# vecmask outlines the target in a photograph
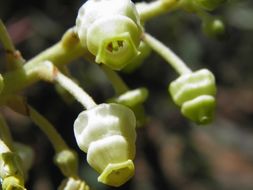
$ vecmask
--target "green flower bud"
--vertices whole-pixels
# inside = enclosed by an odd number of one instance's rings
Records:
[[[117,97],[110,100],[110,102],[114,102],[122,104],[127,106],[131,108],[137,105],[141,104],[147,99],[148,95],[148,90],[145,88],[136,88],[138,89],[131,90],[124,93]]]
[[[218,7],[219,6],[227,0],[193,0],[196,5],[205,10],[211,11]]]
[[[134,113],[136,118],[136,126],[139,127],[143,126],[144,122],[145,124],[146,118],[145,111],[142,104],[147,99],[148,95],[148,90],[145,88],[139,88],[137,89],[131,90],[124,93],[117,97],[110,99],[109,102],[113,102],[117,103],[122,104],[131,108],[131,109]]]
[[[77,174],[78,164],[78,160],[77,156],[75,152],[70,150],[63,150],[55,155],[55,159],[54,157],[55,162],[61,170],[64,175],[67,176],[75,176]]]
[[[197,123],[201,124],[205,124],[209,123],[212,119],[215,106],[215,98],[216,90],[215,79],[212,73],[206,69],[202,69],[193,73],[183,75],[171,83],[169,87],[169,91],[171,95],[173,100],[177,105],[181,107],[182,114],[191,120]]]
[[[203,21],[202,25],[202,29],[205,34],[210,37],[213,37],[218,36],[224,33],[225,29],[224,23],[220,19],[216,18],[212,18],[212,19],[205,21]]]
[[[80,113],[74,124],[74,132],[79,148],[87,153],[87,161],[94,169],[100,173],[97,181],[113,186],[119,186],[126,182],[134,173],[134,166],[132,161],[135,156],[135,152],[136,130],[135,132],[136,120],[134,114],[129,108],[119,104],[112,103],[110,104],[101,104],[89,110],[84,111]]]
[[[142,29],[140,24],[140,20],[135,7],[133,3],[129,0],[99,0],[101,1],[88,0],[79,10],[78,15],[76,23],[76,31],[80,39],[81,44],[86,47],[92,54],[96,56],[95,60],[97,63],[101,63],[105,64],[111,68],[117,70],[121,69],[132,59],[139,54],[137,48],[140,42],[140,36],[142,32]]]
[[[33,149],[28,146],[27,145],[15,142],[14,145],[14,149],[15,151],[19,156],[22,162],[22,167],[25,173],[27,173],[32,166],[32,165],[34,161],[34,153]]]

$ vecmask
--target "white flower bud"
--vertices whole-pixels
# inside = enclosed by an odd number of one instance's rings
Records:
[[[112,68],[118,70],[123,68],[127,64],[136,56],[140,53],[137,51],[140,41],[140,36],[142,32],[142,28],[140,24],[140,19],[138,15],[135,7],[133,3],[129,0],[101,0],[97,1],[93,0],[89,0],[80,8],[78,14],[76,22],[76,31],[82,45],[88,48],[89,51],[96,56],[95,62],[105,64]]]
[[[129,108],[119,104],[111,103],[113,104],[101,104],[89,110],[80,113],[74,124],[74,131],[78,146],[85,152],[87,152],[87,160],[90,165],[101,174],[98,179],[100,181],[109,185],[118,186],[126,182],[134,173],[134,167],[132,161],[135,155],[135,145],[136,135],[135,128],[136,122],[134,114]]]

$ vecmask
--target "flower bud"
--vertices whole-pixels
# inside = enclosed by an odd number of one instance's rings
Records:
[[[209,18],[207,21],[203,21],[202,25],[202,29],[205,34],[210,37],[214,37],[219,36],[223,34],[224,34],[225,28],[224,24],[221,19],[216,18],[212,18],[212,19],[209,20]]]
[[[99,0],[101,1],[88,0],[79,10],[78,15],[76,23],[76,31],[82,45],[88,48],[91,53],[96,56],[95,60],[97,63],[101,63],[105,64],[111,68],[117,70],[121,69],[132,59],[139,54],[137,47],[139,46],[142,29],[140,25],[140,20],[135,7],[133,3],[129,0]]]
[[[63,150],[56,154],[54,160],[55,162],[61,170],[62,173],[66,176],[75,176],[77,174],[78,166],[78,159],[76,153],[73,151],[66,149],[67,150]]]
[[[24,144],[19,143],[15,142],[14,145],[14,149],[15,151],[19,156],[22,162],[22,167],[24,171],[24,173],[27,173],[31,168],[34,161],[34,152],[32,148]]]
[[[128,91],[110,100],[110,102],[114,102],[125,105],[131,108],[137,105],[139,105],[141,104],[147,99],[148,95],[148,91],[147,89],[142,87],[143,88],[139,88],[132,90]]]
[[[212,119],[215,106],[215,99],[214,97],[216,93],[215,79],[212,73],[206,69],[202,69],[193,73],[187,74],[181,76],[170,84],[169,89],[172,98],[177,105],[181,107],[181,111],[183,115],[195,122],[201,124],[205,124],[209,123]]]
[[[100,173],[97,181],[113,186],[119,186],[126,182],[134,174],[134,166],[132,160],[135,156],[135,145],[136,135],[135,128],[136,122],[134,114],[129,108],[119,104],[112,103],[110,104],[101,104],[89,110],[84,111],[80,113],[74,124],[74,132],[79,148],[87,153],[87,161],[94,169]]]

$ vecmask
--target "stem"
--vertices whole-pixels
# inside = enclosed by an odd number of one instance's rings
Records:
[[[116,72],[112,70],[106,66],[105,65],[101,65],[101,67],[104,72],[108,78],[111,82],[114,89],[116,93],[116,95],[120,95],[129,90],[127,85],[125,83]]]
[[[143,41],[145,42],[155,51],[169,63],[175,69],[178,74],[182,75],[187,74],[192,72],[190,68],[188,68],[186,64],[168,47],[166,46],[161,42],[147,33],[146,32],[143,36]]]
[[[30,71],[36,70],[35,68],[41,63],[47,61],[47,60],[53,62],[55,66],[60,67],[82,56],[91,57],[91,56],[86,47],[82,47],[80,43],[79,44],[79,40],[71,29],[66,32],[61,40],[57,43],[51,47],[42,52],[32,59],[27,62],[23,67],[14,71],[6,73],[3,76],[5,84],[5,88],[3,90],[1,95],[7,95],[18,91],[23,89],[40,80],[41,80],[40,76],[36,75]]]
[[[89,109],[97,105],[91,97],[81,88],[69,78],[63,74],[58,70],[56,70],[55,75],[55,76],[54,80],[71,94],[75,97],[75,99],[81,103],[86,109]]]
[[[45,134],[53,146],[55,151],[55,162],[58,167],[59,167],[63,174],[67,177],[79,178],[77,170],[78,166],[78,160],[76,156],[76,153],[69,149],[67,145],[64,140],[51,123],[43,116],[35,110],[35,109],[28,105],[27,108],[28,109],[27,114],[31,119]]]
[[[0,116],[0,137],[11,150],[13,150],[13,142],[11,134],[6,122],[5,121],[5,120],[1,114]]]
[[[10,67],[7,69],[13,70],[22,67],[24,61],[19,51],[16,50],[8,33],[8,32],[1,19],[0,20],[0,41],[2,44],[7,54],[8,66]]]
[[[31,119],[46,135],[48,137],[54,148],[57,153],[65,149],[68,149],[68,147],[65,142],[60,135],[56,130],[52,124],[43,116],[39,113],[33,108],[30,106],[28,106],[28,115]]]
[[[5,50],[14,52],[16,51],[14,46],[6,29],[1,19],[0,20],[0,40],[2,44],[5,49]]]
[[[144,22],[152,18],[160,15],[173,10],[175,9],[178,3],[178,0],[158,0],[148,3],[144,2],[138,3],[136,3],[137,12],[139,13],[141,21]]]

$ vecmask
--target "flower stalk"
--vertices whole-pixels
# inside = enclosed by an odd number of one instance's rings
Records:
[[[136,7],[139,15],[140,15],[140,18],[143,23],[151,19],[152,18],[156,17],[167,12],[169,12],[175,9],[178,3],[178,0],[159,0],[151,2],[148,3],[144,2],[136,3]]]
[[[190,68],[186,65],[182,59],[173,52],[170,48],[166,46],[161,42],[149,34],[148,33],[144,33],[142,38],[151,48],[168,62],[179,75],[182,75],[187,74],[192,72]]]
[[[78,101],[83,105],[85,109],[91,109],[91,108],[96,106],[97,105],[91,97],[81,88],[72,80],[63,74],[58,70],[56,69],[54,73],[54,81],[56,82],[69,92],[69,93],[73,95],[77,101]]]

